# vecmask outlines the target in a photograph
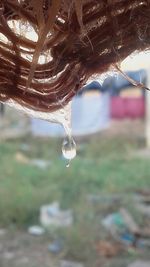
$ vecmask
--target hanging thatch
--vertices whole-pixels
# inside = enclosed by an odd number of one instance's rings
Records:
[[[22,105],[36,110],[53,111],[66,104],[92,74],[105,72],[112,66],[118,63],[134,51],[138,51],[145,50],[150,48],[150,0],[0,0],[0,100],[5,101],[9,99],[13,99]],[[32,35],[36,31],[38,38],[35,42],[25,34],[30,30]],[[41,63],[41,57],[45,58],[45,62]]]

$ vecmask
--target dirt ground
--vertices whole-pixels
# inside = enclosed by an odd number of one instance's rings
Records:
[[[144,141],[146,133],[146,127],[144,119],[135,119],[133,120],[127,119],[123,120],[111,120],[110,125],[108,128],[109,129],[104,130],[101,134],[107,137],[111,137],[111,138],[120,136],[132,138],[133,137],[134,139],[137,138],[140,140]]]
[[[50,243],[50,239],[44,235],[41,237],[33,236],[24,231],[25,232],[13,230],[0,229],[0,267],[56,267],[60,267],[60,260],[63,259],[63,253],[58,255],[51,254],[48,250],[48,246]],[[130,263],[135,261],[136,252],[131,250],[131,256],[129,260],[126,256],[127,255],[123,255],[112,258],[106,258],[100,257],[96,259],[93,267],[127,267]],[[138,252],[138,257],[140,261],[150,260],[150,256],[148,250],[147,253],[140,251],[142,252]],[[89,264],[85,265],[86,266],[90,266]],[[67,267],[72,267],[71,265]]]
[[[58,260],[55,260],[52,256],[48,251],[48,245],[50,241],[45,237],[47,236],[41,237],[35,237],[25,232],[10,230],[1,229],[0,232],[0,266],[3,267],[38,267],[42,266],[45,267],[58,266],[57,263]]]

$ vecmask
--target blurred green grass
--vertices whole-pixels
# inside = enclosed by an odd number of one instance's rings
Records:
[[[113,193],[123,193],[127,195],[137,189],[150,187],[150,178],[149,180],[150,167],[149,158],[136,157],[136,152],[143,146],[137,138],[113,137],[112,138],[99,135],[87,139],[85,142],[80,142],[78,150],[78,156],[71,163],[69,168],[65,167],[66,163],[61,156],[61,140],[57,139],[50,139],[45,140],[28,137],[23,139],[3,142],[0,143],[0,226],[14,224],[21,227],[34,223],[37,223],[39,214],[39,207],[44,204],[49,203],[56,200],[60,201],[62,208],[72,208],[76,210],[80,209],[82,199],[88,194]],[[30,159],[39,158],[49,160],[51,164],[45,169],[41,169],[35,166],[28,164],[20,163],[15,157],[18,152],[22,153]],[[26,143],[30,149],[29,151],[22,151],[22,144]]]

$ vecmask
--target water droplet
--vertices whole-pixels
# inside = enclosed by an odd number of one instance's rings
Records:
[[[70,167],[70,163],[71,161],[70,159],[66,165],[66,168],[69,168]]]
[[[63,141],[62,148],[62,153],[65,159],[69,160],[69,161],[66,167],[69,167],[70,163],[70,162],[74,157],[75,159],[76,153],[76,145],[74,139],[72,137],[68,137]]]

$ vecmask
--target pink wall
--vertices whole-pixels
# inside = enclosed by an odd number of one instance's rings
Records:
[[[111,98],[111,118],[115,119],[132,118],[143,118],[145,114],[145,101],[143,96],[141,97],[130,97],[132,98],[126,97],[128,98],[118,96],[114,96],[112,97]]]

